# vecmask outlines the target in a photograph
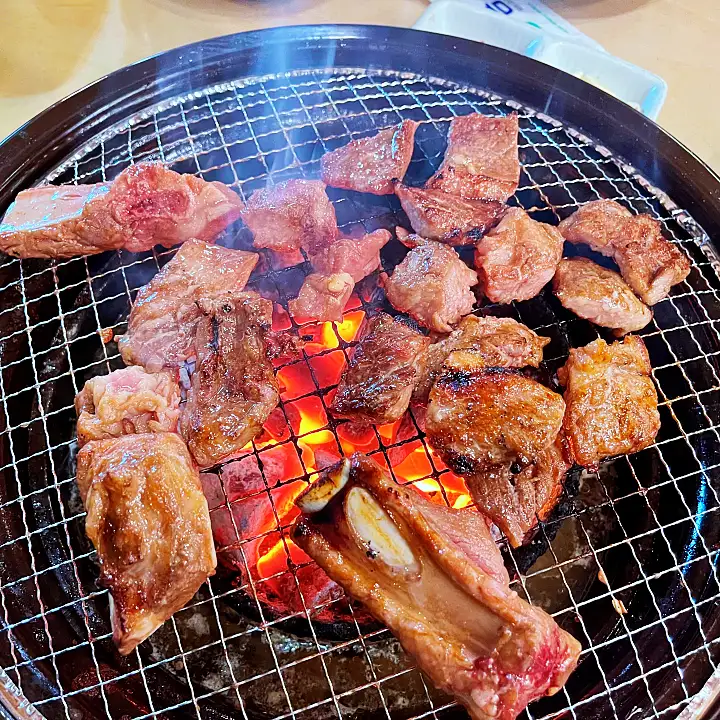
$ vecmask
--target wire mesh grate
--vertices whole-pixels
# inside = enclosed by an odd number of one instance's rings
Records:
[[[384,463],[398,482],[411,482],[437,502],[462,507],[465,489],[424,442],[422,412],[414,410],[394,425],[364,430],[333,418],[326,410],[362,317],[384,304],[373,279],[360,283],[341,323],[297,325],[282,309],[298,290],[308,267],[275,267],[267,255],[250,285],[277,302],[275,324],[307,339],[303,358],[276,367],[283,389],[280,406],[246,455],[202,476],[218,545],[219,571],[180,612],[127,659],[112,649],[106,591],[97,586],[96,557],[84,534],[84,513],[74,488],[74,395],[88,378],[123,366],[109,332],[123,333],[133,296],[175,252],[157,250],[143,254],[117,253],[50,263],[6,259],[0,267],[0,361],[2,502],[0,659],[9,679],[46,718],[108,717],[287,718],[441,718],[463,713],[425,680],[389,633],[342,595],[314,592],[314,565],[296,552],[289,539],[292,499],[322,467],[355,447]],[[585,202],[607,196],[655,217],[692,260],[692,272],[655,310],[654,321],[640,333],[648,346],[660,395],[661,431],[652,448],[602,464],[597,472],[571,473],[563,499],[530,545],[514,552],[501,545],[517,593],[548,611],[583,644],[582,663],[561,693],[533,704],[525,714],[531,718],[571,717],[668,718],[682,710],[717,667],[720,647],[717,511],[720,507],[720,333],[720,265],[690,217],[602,147],[544,115],[474,89],[412,75],[337,69],[256,78],[210,88],[148,110],[88,143],[45,179],[61,184],[110,181],[132,162],[161,159],[177,170],[228,183],[246,199],[261,186],[294,177],[316,177],[323,153],[407,118],[420,121],[408,182],[422,183],[441,163],[449,120],[460,114],[519,112],[522,180],[514,200],[536,219],[556,223]],[[530,301],[503,307],[481,302],[478,313],[509,315],[550,338],[543,366],[549,377],[565,361],[569,348],[595,340],[598,330],[568,313],[547,293]],[[370,197],[329,189],[343,233],[410,225],[394,197]],[[236,247],[251,247],[248,231],[238,225],[221,242]],[[389,272],[402,254],[390,244],[383,252],[383,268]],[[248,534],[246,517],[263,516],[262,532]]]

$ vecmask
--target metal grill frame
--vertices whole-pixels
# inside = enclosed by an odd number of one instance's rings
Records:
[[[654,366],[653,373],[660,392],[661,407],[676,424],[680,435],[659,439],[654,447],[668,477],[660,483],[648,487],[643,485],[631,460],[623,459],[636,483],[635,490],[616,497],[611,495],[599,476],[595,479],[606,497],[598,504],[585,507],[572,515],[578,517],[602,507],[613,513],[623,537],[611,545],[596,548],[581,522],[588,548],[583,555],[567,558],[557,556],[552,529],[566,519],[559,515],[541,527],[541,532],[548,545],[550,564],[523,575],[516,564],[518,592],[532,599],[533,578],[554,572],[567,591],[568,605],[555,616],[576,612],[581,619],[583,609],[596,602],[619,603],[630,586],[608,587],[607,592],[587,598],[574,598],[571,582],[566,574],[574,563],[588,561],[604,572],[601,556],[614,547],[626,546],[642,574],[631,586],[645,586],[655,606],[658,618],[654,624],[662,628],[673,656],[665,664],[646,671],[634,638],[649,629],[650,625],[633,629],[624,615],[618,617],[625,633],[596,644],[581,621],[577,634],[583,645],[583,656],[592,657],[600,671],[605,690],[592,697],[572,698],[565,689],[559,706],[545,714],[536,715],[531,705],[529,717],[553,717],[559,712],[568,712],[574,717],[587,717],[584,713],[602,699],[611,713],[619,718],[612,696],[624,687],[607,678],[598,654],[622,640],[627,640],[640,673],[626,683],[644,688],[650,700],[650,717],[668,717],[688,704],[694,695],[696,678],[686,678],[682,665],[698,653],[707,656],[707,667],[712,673],[717,667],[718,628],[711,624],[706,627],[703,614],[707,604],[717,602],[717,592],[697,603],[683,573],[686,567],[695,563],[707,562],[714,582],[720,588],[717,575],[717,548],[706,540],[703,522],[720,507],[720,500],[709,479],[705,484],[712,497],[713,507],[706,507],[700,512],[693,512],[678,484],[699,473],[709,473],[720,467],[720,456],[710,465],[698,456],[692,437],[708,433],[720,442],[717,420],[711,416],[712,405],[702,400],[720,388],[720,378],[713,358],[720,355],[720,349],[710,353],[701,345],[705,331],[713,339],[718,337],[714,315],[720,307],[718,271],[720,267],[707,236],[689,213],[678,208],[669,198],[646,181],[630,166],[616,160],[612,153],[580,133],[567,128],[557,121],[513,101],[505,101],[498,96],[441,79],[426,78],[406,72],[367,72],[353,68],[334,68],[335,81],[323,69],[269,75],[214,85],[205,90],[172,99],[136,114],[131,122],[115,126],[84,145],[66,162],[59,165],[38,180],[89,182],[112,179],[128,162],[154,158],[170,162],[177,169],[199,173],[207,179],[225,179],[245,197],[268,178],[275,181],[306,172],[312,176],[317,168],[318,154],[313,154],[305,161],[300,154],[304,144],[293,141],[291,133],[301,128],[297,123],[286,123],[282,104],[289,101],[307,115],[309,122],[304,126],[316,136],[305,143],[324,152],[355,137],[392,124],[388,118],[412,117],[419,119],[437,135],[442,135],[449,119],[455,114],[476,110],[487,113],[519,109],[521,117],[521,151],[528,157],[535,153],[537,160],[526,163],[518,199],[536,218],[558,221],[582,202],[601,197],[597,187],[610,188],[613,192],[604,194],[624,203],[637,212],[648,212],[661,219],[668,234],[692,255],[693,271],[688,281],[675,288],[670,298],[657,307],[656,319],[642,334],[649,343],[660,343],[669,360]],[[16,465],[30,460],[29,456],[15,457],[12,432],[23,429],[13,426],[11,404],[23,391],[15,393],[5,391],[5,370],[27,361],[23,359],[0,365],[0,390],[6,423],[3,435],[9,438],[10,463],[2,465],[3,473],[13,473],[19,497],[1,505],[4,514],[14,502],[21,508],[25,533],[24,538],[31,549],[32,535],[26,513],[26,502],[43,493],[55,494],[60,520],[56,523],[65,532],[69,557],[64,562],[72,566],[78,587],[83,588],[76,564],[89,558],[74,554],[67,525],[82,518],[82,513],[68,515],[63,490],[73,478],[61,478],[62,470],[54,466],[53,452],[60,447],[52,443],[50,427],[54,416],[69,408],[45,412],[44,387],[58,377],[44,378],[37,368],[43,363],[42,355],[33,351],[34,336],[44,325],[32,319],[32,303],[56,302],[58,326],[63,344],[44,353],[64,350],[75,391],[81,386],[75,379],[92,368],[73,364],[72,344],[98,334],[102,327],[100,317],[102,304],[114,301],[115,297],[95,297],[95,282],[103,280],[103,272],[96,272],[94,259],[83,258],[79,260],[63,261],[38,268],[37,264],[10,260],[0,267],[0,272],[18,272],[18,281],[0,288],[0,292],[18,292],[22,304],[0,311],[0,322],[4,313],[22,310],[25,325],[10,334],[0,333],[3,342],[12,341],[16,335],[27,339],[34,382],[30,389],[41,412],[36,419],[41,425],[54,482],[46,488],[24,492]],[[91,654],[97,681],[87,687],[63,693],[60,698],[36,700],[35,707],[41,712],[54,704],[62,707],[61,717],[73,718],[72,697],[95,692],[107,717],[112,717],[112,685],[123,678],[116,676],[106,679],[95,655],[95,643],[107,640],[107,635],[98,637],[86,619],[86,640],[70,648],[54,652],[39,580],[41,575],[54,572],[56,566],[37,570],[30,552],[32,574],[26,578],[3,579],[0,589],[0,600],[4,617],[2,636],[7,638],[14,661],[3,681],[14,692],[13,681],[22,686],[18,668],[31,668],[40,658],[23,658],[22,648],[13,644],[13,631],[22,624],[36,620],[43,620],[49,648],[47,660],[52,664],[58,682],[64,652],[86,646]],[[664,614],[650,585],[658,576],[645,573],[633,543],[655,533],[661,535],[674,562],[658,574],[678,572],[691,604],[677,616],[689,613],[696,619],[702,642],[690,653],[677,655],[669,625],[679,617]],[[267,674],[276,673],[288,704],[289,712],[277,715],[277,719],[310,713],[320,705],[331,704],[339,717],[347,717],[341,707],[346,696],[370,687],[377,688],[386,717],[392,717],[383,695],[383,685],[406,673],[414,672],[411,668],[392,676],[380,676],[373,665],[367,641],[386,632],[362,633],[357,623],[358,637],[346,644],[358,641],[374,675],[366,686],[354,688],[344,694],[335,692],[325,661],[328,650],[319,640],[310,622],[312,642],[330,690],[330,697],[312,707],[294,708],[283,679],[287,666],[281,666],[273,649],[274,668]],[[147,676],[154,668],[136,652],[137,667],[129,673],[142,678],[150,711],[136,717],[150,717],[187,707],[201,717],[200,705],[205,697],[195,691],[186,660],[194,650],[185,651],[175,618],[171,622],[180,652],[176,656],[163,659],[160,664],[178,661],[188,683],[191,698],[173,708],[159,706]],[[63,292],[73,288],[63,282],[65,271],[82,263],[85,277],[79,282],[88,288],[91,301],[88,307],[95,315],[97,326],[89,336],[73,336],[73,324],[63,303]],[[129,277],[136,266],[152,262],[157,270],[174,252],[165,250],[138,257],[120,251],[105,275],[120,276],[123,282],[123,299],[129,302],[137,288]],[[9,618],[7,596],[17,584],[31,580],[35,585],[40,614],[16,621]],[[211,606],[221,632],[218,648],[224,653],[232,680],[231,686],[214,692],[232,691],[243,709],[243,686],[248,681],[235,679],[217,606],[223,597],[214,590],[212,581],[207,585],[205,597],[193,601],[191,607],[203,604]],[[632,498],[644,502],[656,528],[641,535],[629,534],[625,531],[618,506]],[[651,688],[652,675],[674,668],[683,697],[667,707],[658,708]],[[674,487],[683,506],[681,518],[670,522],[658,518],[657,510],[647,498],[648,493],[659,491],[662,486]],[[358,220],[366,231],[375,229],[374,223],[380,216],[369,216],[365,209],[351,197],[337,197],[336,206],[340,217],[350,218],[341,224],[346,231],[358,227]],[[688,521],[694,529],[702,550],[688,559],[679,558],[668,536],[674,525]],[[672,458],[662,455],[665,447],[669,454],[676,441],[684,442],[700,468],[685,474],[672,471]],[[708,424],[695,431],[686,432],[674,404],[693,400]],[[250,137],[235,144],[255,145],[255,155],[243,154],[239,160],[230,153],[236,145],[225,138],[229,131],[240,126],[250,129]],[[287,618],[266,618],[251,575],[249,591],[255,598],[261,621],[257,629],[266,635],[269,647],[274,648],[269,631]],[[342,131],[336,134],[320,132],[311,112],[319,107],[329,112],[331,120],[341,119]],[[690,364],[705,362],[713,379],[713,386],[699,391],[695,386]],[[513,316],[541,332],[551,332],[557,323],[536,322],[527,306],[513,309]],[[380,454],[391,469],[389,450],[416,437],[425,444],[414,417],[416,435],[398,443],[389,443],[375,430]],[[671,369],[680,373],[690,392],[675,397],[669,390],[670,383],[662,374]],[[432,690],[423,682],[430,709],[416,717],[441,717],[453,704],[436,704]],[[677,353],[688,350],[685,344],[667,338],[673,333],[685,331],[697,355],[685,357]],[[277,134],[289,149],[285,166],[276,146],[263,147],[268,137]],[[320,87],[326,99],[320,107],[305,99],[318,91],[304,92],[304,85]],[[84,609],[105,591],[82,593],[68,604],[80,603]],[[264,172],[246,175],[238,172],[240,164],[257,161],[264,166]],[[280,289],[285,288],[285,269],[268,272],[266,277]],[[32,288],[49,274],[52,279],[50,292],[34,296]],[[103,372],[117,367],[116,357],[109,355],[103,344]],[[442,153],[437,151],[416,159],[419,164],[438,164]],[[321,387],[310,367],[315,389],[304,397],[319,396],[324,404],[323,393],[329,388]],[[686,303],[696,299],[693,311],[702,310],[704,317],[688,319]],[[275,123],[281,130],[264,133],[256,130],[266,120]],[[20,699],[15,710],[31,716],[35,710]],[[204,134],[220,139],[219,146],[203,147]],[[175,143],[163,141],[163,133],[179,131],[181,135]],[[372,128],[353,126],[354,119],[372,118]],[[565,358],[561,355],[545,358],[551,370]],[[350,345],[335,329],[338,346],[344,353]],[[222,123],[233,113],[241,113],[242,119],[229,125]],[[156,148],[147,152],[144,146],[148,137],[156,137]],[[351,103],[361,107],[355,116],[344,111]],[[570,202],[557,202],[554,196],[562,190]],[[219,162],[208,157],[218,152],[225,155],[226,162]],[[433,463],[432,477],[437,477],[446,471]],[[580,192],[587,185],[594,195],[586,199]],[[482,312],[499,311],[491,305],[482,305]],[[397,97],[411,98],[410,104],[398,104]],[[270,110],[255,116],[254,111],[268,105]],[[0,544],[1,550],[15,542],[17,537]],[[303,474],[298,479],[307,480],[309,475],[303,464]],[[562,322],[567,326],[576,322],[567,316]],[[575,180],[564,175],[571,170],[578,176]],[[228,170],[233,174],[231,178],[217,176]],[[193,130],[196,125],[210,128],[200,132]],[[423,113],[422,119],[410,114],[419,110]],[[238,550],[250,539],[241,542],[238,534]],[[266,480],[265,492],[270,492],[271,484]],[[368,307],[371,303],[360,300],[360,306]],[[291,564],[290,571],[294,574],[298,568]],[[295,442],[299,439],[293,434],[289,442]],[[226,109],[221,110],[221,103],[229,103]],[[343,203],[348,206],[350,212],[343,211]],[[329,419],[331,429],[338,424]],[[373,106],[376,101],[380,102],[380,110]],[[589,176],[590,167],[598,174]],[[422,138],[418,146],[424,152]],[[318,609],[304,607],[305,612]],[[229,511],[227,494],[224,500]],[[63,610],[56,607],[50,613]],[[122,143],[114,143],[120,136]]]

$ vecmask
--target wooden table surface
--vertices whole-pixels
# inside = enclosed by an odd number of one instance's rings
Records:
[[[0,33],[0,137],[5,136],[48,105],[112,70],[171,47],[222,34],[279,25],[329,22],[372,23],[411,27],[427,6],[426,0],[165,0],[4,0]],[[545,0],[553,8],[612,53],[659,74],[669,83],[669,95],[658,121],[714,169],[720,172],[720,54],[717,50],[720,33],[720,2],[716,0]]]

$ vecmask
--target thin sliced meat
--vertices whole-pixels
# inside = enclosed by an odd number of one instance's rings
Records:
[[[360,238],[340,237],[322,251],[310,258],[314,269],[319,273],[330,275],[340,273],[346,273],[352,276],[355,284],[381,266],[380,251],[392,237],[390,231],[379,229]]]
[[[288,306],[290,314],[295,318],[323,321],[341,321],[345,306],[351,295],[355,285],[352,275],[344,272],[331,274],[313,273],[307,276],[300,290],[298,297],[289,301]]]

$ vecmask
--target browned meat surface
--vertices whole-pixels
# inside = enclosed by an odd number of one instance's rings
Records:
[[[475,297],[470,288],[477,284],[477,274],[464,263],[453,249],[445,245],[413,236],[416,244],[394,271],[390,278],[383,280],[388,301],[398,310],[407,313],[423,325],[436,332],[449,332],[462,317],[470,313],[475,303]]]
[[[149,372],[180,364],[192,356],[195,328],[201,315],[197,302],[201,297],[231,298],[243,289],[258,260],[258,254],[211,245],[201,241],[192,240],[183,244],[176,254],[149,283],[138,291],[129,316],[127,333],[118,339],[118,346],[125,363],[143,365]]]
[[[345,272],[331,274],[313,273],[307,276],[300,290],[298,297],[288,302],[289,312],[293,317],[303,319],[311,319],[319,321],[341,321],[345,306],[351,295],[355,285],[352,275]]]
[[[555,440],[562,424],[565,405],[561,396],[535,381],[527,378],[515,371],[502,369],[484,369],[469,352],[457,351],[448,357],[443,371],[430,392],[430,400],[426,415],[426,431],[429,440],[449,466],[458,474],[467,474],[493,465],[518,461],[523,465],[533,460]]]
[[[503,202],[513,195],[519,183],[520,167],[518,152],[518,118],[516,112],[504,117],[488,117],[477,113],[455,118],[451,122],[448,139],[448,145],[443,163],[437,173],[426,183],[429,189],[438,190],[468,198],[481,198]]]
[[[393,180],[401,180],[407,171],[413,152],[414,137],[418,122],[404,120],[399,126],[382,130],[374,136],[355,140],[323,156],[321,160],[321,175],[323,182],[330,186],[344,189],[381,195],[393,194]]]
[[[560,223],[559,228],[566,240],[576,244],[581,243],[615,260],[625,281],[647,305],[653,305],[666,297],[672,286],[684,280],[690,272],[690,261],[684,253],[662,235],[660,223],[646,214],[634,215],[616,201],[600,200],[585,204],[580,209]]]
[[[325,191],[325,184],[319,180],[292,179],[257,191],[251,196],[242,215],[243,220],[252,232],[255,248],[267,248],[280,253],[292,253],[303,249],[310,255],[316,254],[334,242],[338,232],[335,211]]]
[[[565,458],[563,441],[560,435],[555,442],[540,452],[536,459],[524,467],[508,464],[495,465],[465,477],[467,486],[479,510],[490,518],[503,532],[513,547],[520,547],[539,520],[543,520],[550,514],[562,492],[564,479],[571,465]]]
[[[196,462],[203,469],[238,455],[245,445],[261,432],[263,424],[279,401],[278,389],[271,362],[268,358],[265,337],[272,323],[272,302],[250,292],[237,295],[232,299],[210,299],[197,301],[203,315],[197,326],[195,342],[197,365],[181,420],[181,431]]]
[[[509,589],[507,575],[485,519],[477,513],[446,508],[427,501],[414,488],[395,485],[375,462],[358,453],[320,478],[297,502],[304,512],[294,528],[294,540],[351,596],[361,602],[387,626],[434,684],[464,705],[474,720],[513,720],[533,699],[559,691],[575,667],[581,649],[579,643],[562,629],[542,610],[528,604]]]
[[[207,502],[203,494],[197,471],[183,441],[174,432],[132,435],[88,442],[79,452],[77,458],[77,483],[87,513],[86,531],[97,552],[101,569],[100,582],[110,590],[113,639],[122,655],[127,655],[173,614],[186,604],[217,566]]]
[[[502,202],[467,199],[440,191],[409,187],[397,183],[395,190],[397,196],[415,232],[423,237],[453,245],[471,245],[477,242],[490,228],[496,224],[506,207]]]
[[[389,231],[383,229],[379,229],[360,238],[341,237],[318,254],[311,257],[313,268],[319,273],[328,275],[342,273],[346,273],[352,276],[355,284],[380,267],[380,250],[392,237]]]
[[[426,403],[432,386],[441,373],[446,359],[453,351],[462,350],[476,354],[486,367],[520,368],[528,366],[539,367],[543,357],[543,348],[550,342],[549,338],[539,336],[524,325],[510,318],[484,317],[469,315],[462,319],[457,328],[448,336],[432,344],[427,350],[420,377],[413,394],[413,401]]]
[[[342,376],[330,409],[334,414],[365,423],[381,424],[393,422],[401,417],[406,411],[421,368],[423,352],[429,344],[429,339],[409,327],[403,322],[381,312],[366,321],[359,344],[355,348],[350,361]]]
[[[211,241],[240,216],[243,204],[239,196],[221,183],[205,181],[192,175],[181,175],[159,164],[139,164],[126,169],[111,183],[80,186],[53,186],[33,188],[20,193],[0,224],[0,250],[17,257],[60,258],[93,254],[113,249],[123,248],[132,252],[146,251],[159,244],[169,247],[193,238]]]
[[[117,370],[107,375],[94,377],[87,381],[75,400],[75,407],[78,415],[77,428],[78,443],[80,448],[89,441],[121,436],[127,434],[176,431],[179,414],[180,389],[175,376],[168,372],[148,373],[140,367],[130,367]]]
[[[572,456],[579,465],[594,466],[605,457],[636,452],[652,444],[660,427],[657,393],[651,377],[651,367],[647,350],[642,340],[636,336],[628,336],[609,345],[601,338],[584,347],[571,349],[569,359],[557,374],[565,390],[564,396],[567,406],[563,425]]]
[[[552,279],[563,253],[563,238],[556,227],[532,220],[523,209],[513,207],[508,210],[499,224],[488,233],[477,245],[475,257],[476,266],[482,291],[492,302],[509,303],[514,300],[528,300],[538,295],[544,286]]]
[[[639,300],[618,273],[600,266],[586,258],[565,258],[559,263],[553,281],[553,290],[563,306],[570,310],[580,317],[604,327],[613,328],[616,335],[620,336],[646,326],[652,319],[652,313],[648,307]]]

